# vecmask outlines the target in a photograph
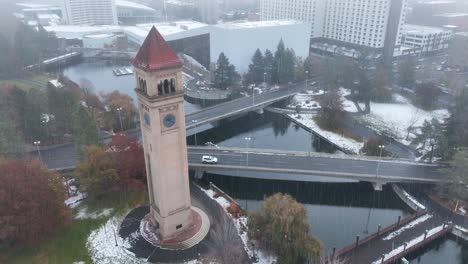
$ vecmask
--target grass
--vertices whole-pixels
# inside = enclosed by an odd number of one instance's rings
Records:
[[[3,251],[5,263],[18,264],[70,264],[77,261],[83,261],[86,263],[92,263],[86,245],[87,238],[91,232],[99,227],[115,214],[124,213],[134,207],[147,202],[147,194],[143,191],[130,191],[128,192],[113,192],[100,199],[89,199],[85,201],[73,211],[74,216],[81,208],[87,208],[88,212],[93,212],[100,211],[106,208],[114,208],[113,214],[109,216],[96,219],[73,219],[72,223],[61,230],[46,241],[34,248],[9,250]]]
[[[11,85],[15,86],[23,90],[28,90],[32,88],[34,86],[33,85],[27,82],[19,80],[12,80],[9,79],[5,80],[0,80],[0,85],[4,84]],[[36,82],[40,82],[45,84],[52,78],[44,74],[38,74],[25,78],[27,79]]]

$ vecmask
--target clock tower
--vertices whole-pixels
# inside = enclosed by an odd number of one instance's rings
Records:
[[[171,49],[154,26],[132,62],[134,66],[137,85],[136,92],[138,97],[142,136],[145,158],[150,205],[150,212],[149,217],[159,236],[162,241],[173,239],[192,226],[194,216],[191,201],[189,185],[184,104],[184,92],[182,74],[183,63]]]

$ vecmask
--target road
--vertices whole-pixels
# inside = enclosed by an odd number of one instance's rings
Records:
[[[309,176],[329,177],[381,183],[398,182],[422,182],[427,183],[440,181],[440,175],[437,170],[437,166],[410,162],[406,161],[384,160],[352,156],[343,156],[327,155],[319,153],[277,151],[273,150],[235,149],[223,149],[199,147],[188,147],[188,158],[190,169],[213,170],[234,176],[239,174],[231,172],[238,170],[247,171],[247,174],[268,172],[270,179],[296,180],[287,175],[292,174],[299,174],[304,176],[299,180],[307,182]],[[41,150],[41,160],[51,169],[73,169],[78,159],[78,150],[75,145],[70,144],[54,148]],[[219,161],[217,165],[208,165],[200,163],[202,155],[212,155],[218,157]],[[36,151],[30,154],[36,156]]]
[[[197,112],[191,113],[186,115],[186,128],[189,130],[205,124],[223,119],[233,116],[238,115],[251,111],[260,109],[294,95],[300,90],[304,88],[304,83],[299,83],[274,90],[269,92],[265,92],[261,94],[256,94],[250,97],[245,97],[219,104],[204,109]]]
[[[234,149],[221,149],[198,147],[190,147],[188,153],[189,166],[193,169],[200,168],[204,170],[224,170],[228,171],[243,170],[258,172],[278,173],[283,175],[286,181],[288,178],[288,173],[327,177],[341,178],[372,182],[436,182],[440,180],[440,175],[437,170],[437,166],[406,161],[390,160],[383,160],[352,156],[342,156],[326,155],[315,153],[262,150]],[[218,157],[218,164],[214,165],[201,164],[201,158],[204,154]],[[273,178],[278,179],[277,175]]]

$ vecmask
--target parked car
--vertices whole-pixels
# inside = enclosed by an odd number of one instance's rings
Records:
[[[205,164],[217,164],[218,162],[218,161],[217,157],[205,155],[203,156],[202,157],[202,163]]]

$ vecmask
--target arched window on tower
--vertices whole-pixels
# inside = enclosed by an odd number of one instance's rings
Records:
[[[143,89],[143,93],[146,95],[148,95],[147,86],[146,80],[143,80],[143,87],[142,85]]]
[[[170,81],[170,85],[171,93],[175,93],[176,92],[176,88],[175,79],[172,78]]]
[[[162,96],[163,94],[163,83],[164,82],[160,81],[157,86],[158,94],[158,96]]]
[[[169,92],[169,82],[166,78],[166,80],[164,80],[164,94],[169,94],[170,90]]]

